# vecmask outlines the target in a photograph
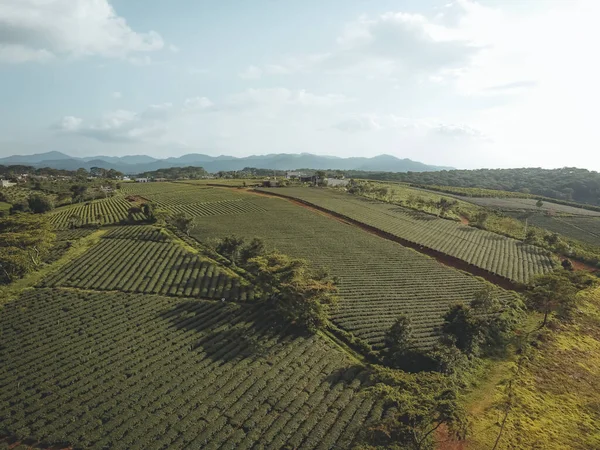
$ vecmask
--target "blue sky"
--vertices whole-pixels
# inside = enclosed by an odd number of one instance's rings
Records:
[[[58,150],[75,156],[145,154],[157,157],[176,156],[193,152],[242,156],[253,154],[305,152],[343,156],[390,154],[430,163],[464,168],[540,166],[545,167],[579,166],[600,171],[599,129],[594,120],[600,94],[597,82],[600,70],[594,56],[600,36],[595,22],[600,6],[595,0],[517,2],[513,1],[431,0],[226,1],[157,0],[1,0],[0,5],[0,156]]]

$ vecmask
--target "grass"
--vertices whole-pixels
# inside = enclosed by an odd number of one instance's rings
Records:
[[[560,449],[582,449],[600,448],[600,373],[600,288],[581,293],[582,304],[574,321],[542,334],[544,339],[537,342],[537,346],[528,357],[519,374],[515,376],[515,357],[492,364],[486,383],[482,383],[469,397],[469,408],[473,416],[473,426],[467,449],[492,448],[499,432],[499,426],[504,414],[507,397],[506,389],[508,380],[513,379],[514,387],[510,411],[497,449],[517,448]]]
[[[50,264],[43,265],[39,270],[32,272],[8,285],[0,286],[0,308],[5,304],[19,296],[24,291],[32,288],[42,281],[46,277],[53,273],[55,273],[72,261],[79,257],[99,242],[101,237],[106,233],[106,230],[97,230],[87,236],[77,240],[59,259]]]

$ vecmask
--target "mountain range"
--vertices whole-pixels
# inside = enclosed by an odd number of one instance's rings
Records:
[[[369,158],[365,157],[351,157],[347,158],[317,155],[308,153],[255,155],[246,157],[220,156],[211,156],[203,154],[188,154],[178,157],[171,157],[164,159],[158,159],[145,155],[130,155],[119,157],[110,156],[78,157],[73,157],[57,151],[43,153],[31,155],[14,155],[0,159],[0,165],[26,165],[38,168],[47,167],[56,169],[75,170],[83,168],[88,170],[93,167],[100,167],[106,169],[114,169],[127,174],[133,174],[172,167],[199,166],[210,172],[241,170],[246,167],[280,170],[291,170],[305,168],[397,172],[418,172],[443,170],[453,168],[429,165],[408,159],[402,159],[389,155],[381,155]]]

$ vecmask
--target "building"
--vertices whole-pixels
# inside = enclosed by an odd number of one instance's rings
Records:
[[[136,180],[135,181],[139,183],[145,183],[149,182],[149,179],[147,178],[136,178]]]
[[[286,172],[286,178],[289,179],[298,179],[308,176],[303,172],[293,171],[290,171]]]
[[[325,178],[324,180],[326,185],[332,187],[345,187],[349,184],[349,180],[343,179],[329,178]]]
[[[14,186],[17,184],[11,181],[2,179],[1,181],[0,179],[0,187],[9,187]]]

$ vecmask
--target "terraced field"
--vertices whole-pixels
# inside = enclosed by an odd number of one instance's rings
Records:
[[[540,211],[551,211],[559,213],[596,217],[600,217],[600,212],[544,201],[541,207],[536,206],[537,200],[533,198],[516,198],[472,197],[468,197],[461,200],[482,206],[504,210],[517,210]]]
[[[0,310],[1,344],[0,351],[0,431],[21,439],[30,438],[42,444],[78,448],[149,449],[201,448],[206,449],[294,448],[313,449],[350,448],[360,428],[383,415],[383,406],[370,396],[360,394],[368,376],[361,368],[353,366],[347,357],[318,336],[304,337],[273,329],[269,315],[255,306],[168,297],[120,293],[95,293],[57,289],[29,290]]]
[[[219,299],[224,298],[228,300],[251,300],[253,297],[250,286],[233,273],[219,267],[212,261],[190,252],[181,246],[171,241],[157,229],[149,226],[120,227],[110,230],[98,243],[76,259],[45,279],[40,286],[47,287],[71,287],[104,291],[118,291]]]
[[[469,301],[484,287],[484,283],[476,278],[443,265],[434,260],[415,251],[281,199],[262,197],[252,201],[264,208],[264,212],[252,212],[239,216],[239,220],[230,220],[223,216],[197,218],[198,229],[191,234],[202,242],[234,234],[247,238],[260,237],[270,246],[292,256],[305,258],[318,266],[329,268],[331,273],[340,279],[341,304],[331,317],[335,324],[363,339],[376,348],[382,346],[384,334],[400,313],[407,313],[413,318],[417,344],[422,347],[432,346],[436,338],[436,329],[442,322],[441,318],[451,303],[458,301]],[[511,301],[514,297],[506,291],[498,290],[502,300]]]
[[[260,190],[298,199],[328,210],[384,232],[410,243],[429,248],[437,252],[453,257],[497,275],[519,283],[527,283],[534,275],[546,273],[554,269],[555,262],[547,251],[537,247],[524,244],[519,241],[426,214],[389,204],[333,191],[329,189],[307,188],[273,188]]]
[[[127,219],[129,210],[133,205],[122,196],[117,195],[109,198],[82,203],[59,208],[49,213],[49,219],[56,229],[62,230],[68,229],[72,219],[76,219],[77,225],[99,224],[103,225],[112,224],[117,224]],[[134,220],[144,220],[145,216],[140,213],[133,215]]]
[[[201,184],[173,183],[164,182],[160,183],[146,183],[126,184],[123,191],[129,194],[140,196],[155,203],[160,207],[175,213],[182,212],[194,217],[198,216],[231,215],[241,214],[254,211],[264,211],[253,200],[249,195],[229,189],[209,187]]]
[[[550,216],[539,214],[534,214],[528,218],[528,223],[555,233],[558,233],[572,239],[574,239],[590,245],[600,247],[600,217],[580,216]],[[519,214],[513,216],[519,218]]]

